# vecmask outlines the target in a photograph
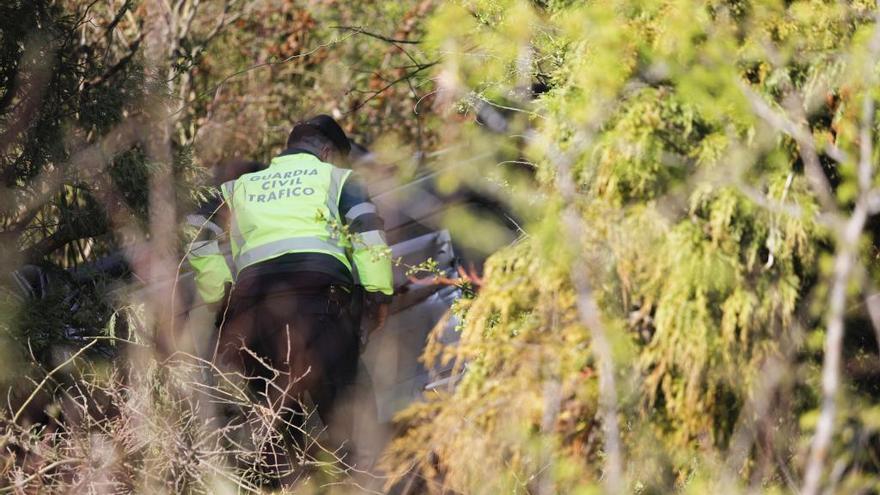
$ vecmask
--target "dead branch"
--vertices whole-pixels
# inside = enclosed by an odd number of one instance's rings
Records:
[[[793,138],[797,144],[804,167],[805,174],[822,206],[825,211],[831,214],[837,214],[838,210],[831,186],[822,168],[812,135],[803,116],[802,104],[800,99],[794,96],[787,97],[789,111],[797,111],[800,118],[795,122],[787,115],[773,108],[759,95],[741,81],[739,85],[742,92],[748,100],[755,114],[776,130]]]
[[[397,84],[413,77],[419,73],[440,63],[438,61],[418,65],[414,70],[410,71],[398,78],[389,82],[382,87],[371,93],[369,97],[360,102],[348,110],[345,114],[350,114],[355,112],[380,95]]]
[[[860,239],[868,217],[869,199],[873,193],[873,131],[875,115],[875,104],[870,90],[874,83],[875,66],[880,55],[880,7],[874,14],[875,29],[870,42],[866,71],[869,76],[865,84],[859,137],[860,141],[858,169],[858,180],[859,194],[853,211],[848,219],[835,233],[837,244],[834,262],[834,272],[829,297],[825,346],[822,373],[822,403],[820,415],[808,456],[802,491],[803,495],[816,495],[819,491],[835,428],[843,346],[845,308],[848,290],[852,276],[859,262]]]
[[[605,488],[607,493],[618,494],[623,492],[623,457],[618,416],[618,402],[613,351],[601,318],[601,313],[593,295],[593,289],[589,279],[589,270],[583,252],[583,242],[585,230],[584,222],[577,208],[578,202],[577,191],[571,168],[571,154],[558,150],[553,157],[557,167],[556,179],[557,185],[566,207],[562,213],[563,224],[566,231],[567,242],[573,247],[574,255],[570,277],[575,289],[578,314],[583,325],[589,330],[591,338],[590,349],[599,365],[599,409],[604,435],[604,448],[606,456],[604,468]],[[587,147],[591,137],[581,133],[572,140],[577,144],[574,148],[579,149]]]
[[[365,30],[363,27],[359,26],[336,25],[329,28],[334,29],[338,29],[352,32],[358,34],[362,34],[386,42],[396,44],[421,44],[423,40],[418,40],[398,39],[386,36]]]
[[[15,423],[28,405],[42,388],[54,374],[73,362],[82,354],[94,345],[98,340],[92,340],[91,342],[81,348],[69,358],[57,366],[48,373],[19,408],[13,416],[12,422]]]

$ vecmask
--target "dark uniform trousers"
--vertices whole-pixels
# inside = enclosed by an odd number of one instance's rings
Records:
[[[376,413],[369,379],[363,371],[359,373],[359,351],[360,341],[355,323],[350,313],[350,290],[339,285],[305,287],[295,281],[298,277],[262,277],[252,282],[245,291],[233,290],[225,323],[221,329],[219,346],[221,366],[227,370],[241,372],[248,380],[249,386],[258,401],[269,401],[272,409],[287,411],[285,419],[295,424],[302,423],[302,397],[307,391],[323,423],[327,426],[331,444],[336,448],[345,443],[347,447],[346,462],[357,462],[355,448],[351,443],[356,414],[375,419]],[[296,430],[287,432],[288,437],[301,446],[309,443]],[[368,399],[354,401],[355,394]]]

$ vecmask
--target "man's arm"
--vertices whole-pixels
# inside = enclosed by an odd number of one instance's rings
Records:
[[[360,283],[366,291],[371,302],[379,304],[389,304],[393,290],[393,283],[390,254],[387,248],[384,230],[384,223],[370,199],[367,189],[355,174],[351,174],[344,183],[340,195],[339,210],[343,223],[349,227],[349,232],[353,234],[352,259],[358,274]]]
[[[211,304],[221,301],[225,295],[226,285],[232,281],[232,275],[229,257],[221,250],[220,241],[224,236],[222,228],[214,222],[217,218],[215,214],[220,204],[218,200],[207,203],[194,214],[187,215],[186,220],[188,226],[196,231],[196,235],[187,252],[187,258],[193,270],[197,293],[205,303]]]

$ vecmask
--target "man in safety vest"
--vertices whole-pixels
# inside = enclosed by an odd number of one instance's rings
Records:
[[[220,345],[222,363],[251,377],[250,383],[274,405],[297,411],[297,400],[307,391],[329,431],[333,444],[350,439],[354,412],[345,405],[345,396],[351,393],[358,370],[360,347],[360,324],[351,313],[353,298],[362,293],[371,331],[383,326],[393,291],[391,263],[381,220],[363,184],[347,169],[333,165],[343,163],[351,147],[345,133],[330,116],[321,115],[296,125],[290,133],[285,151],[272,160],[267,170],[246,174],[223,185],[232,256],[237,273],[225,325],[221,328]]]

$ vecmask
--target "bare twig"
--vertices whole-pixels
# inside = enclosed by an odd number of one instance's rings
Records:
[[[392,87],[399,83],[412,77],[425,70],[438,64],[438,60],[433,62],[426,63],[419,66],[400,77],[388,83],[375,91],[368,97],[353,107],[348,110],[345,114],[350,114],[355,112],[364,106],[372,100],[379,96]]]
[[[120,59],[101,74],[90,79],[84,82],[82,87],[83,91],[89,88],[98,86],[107,81],[127,66],[138,52],[141,44],[144,38],[145,33],[141,32],[127,47],[127,52]]]
[[[343,42],[355,34],[351,34],[342,38],[336,38],[325,43],[317,45],[309,51],[292,55],[283,59],[269,62],[260,63],[232,73],[224,77],[212,87],[198,94],[191,100],[183,104],[168,116],[171,117],[187,109],[194,102],[199,100],[207,95],[213,94],[220,90],[227,82],[237,77],[257,69],[285,64],[291,61],[309,56],[323,49]]]
[[[15,481],[11,486],[0,488],[0,494],[21,491],[32,481],[45,474],[61,466],[78,463],[80,459],[62,459],[46,465],[37,471],[23,479]]]
[[[865,297],[865,303],[870,320],[871,320],[875,336],[875,341],[878,346],[878,353],[880,353],[880,294],[875,293]]]
[[[62,369],[72,362],[90,348],[97,343],[97,340],[93,340],[81,348],[69,358],[51,370],[37,386],[15,413],[12,420],[15,424],[20,416],[29,404],[54,374]]]
[[[845,223],[836,231],[837,245],[834,261],[834,272],[829,297],[829,307],[826,320],[827,324],[822,373],[822,404],[819,418],[808,456],[802,491],[803,495],[816,495],[820,489],[821,481],[835,429],[843,345],[845,308],[850,281],[858,263],[860,238],[865,227],[869,210],[869,200],[873,193],[873,132],[875,113],[875,104],[871,92],[875,79],[875,66],[880,54],[880,5],[874,15],[875,29],[868,47],[869,51],[865,69],[869,76],[865,84],[859,136],[860,140],[858,170],[859,195],[852,213]]]
[[[805,174],[822,206],[828,213],[837,213],[837,208],[832,189],[830,184],[822,169],[812,136],[806,125],[805,119],[796,124],[785,114],[772,108],[763,98],[746,85],[740,82],[739,87],[748,100],[756,114],[776,130],[793,138],[797,144],[804,166]],[[798,107],[798,103],[793,103],[788,107]]]
[[[834,424],[837,410],[837,397],[840,381],[841,358],[843,343],[846,294],[850,279],[857,262],[859,248],[858,243],[867,218],[866,209],[859,203],[848,221],[844,230],[838,241],[838,246],[834,261],[834,271],[829,298],[829,306],[826,321],[827,326],[822,373],[822,390],[823,396],[820,416],[810,450],[802,491],[803,495],[816,495],[819,491],[821,478],[835,428]]]
[[[577,209],[578,204],[576,186],[572,175],[570,154],[557,150],[553,157],[557,167],[557,187],[567,207],[562,213],[562,217],[568,240],[574,251],[574,259],[571,269],[571,278],[576,294],[576,304],[580,320],[589,331],[591,338],[590,349],[599,365],[599,409],[604,435],[605,464],[604,473],[606,493],[618,494],[623,492],[623,461],[618,414],[618,402],[613,351],[601,318],[601,313],[593,295],[593,289],[588,277],[589,270],[583,254],[584,223]],[[576,150],[586,147],[590,141],[589,137],[582,134],[574,138]]]
[[[352,32],[358,34],[362,34],[383,41],[396,44],[418,44],[422,43],[422,40],[418,40],[398,39],[382,35],[368,31],[359,26],[334,25],[336,26],[331,26],[331,29],[338,29]]]

